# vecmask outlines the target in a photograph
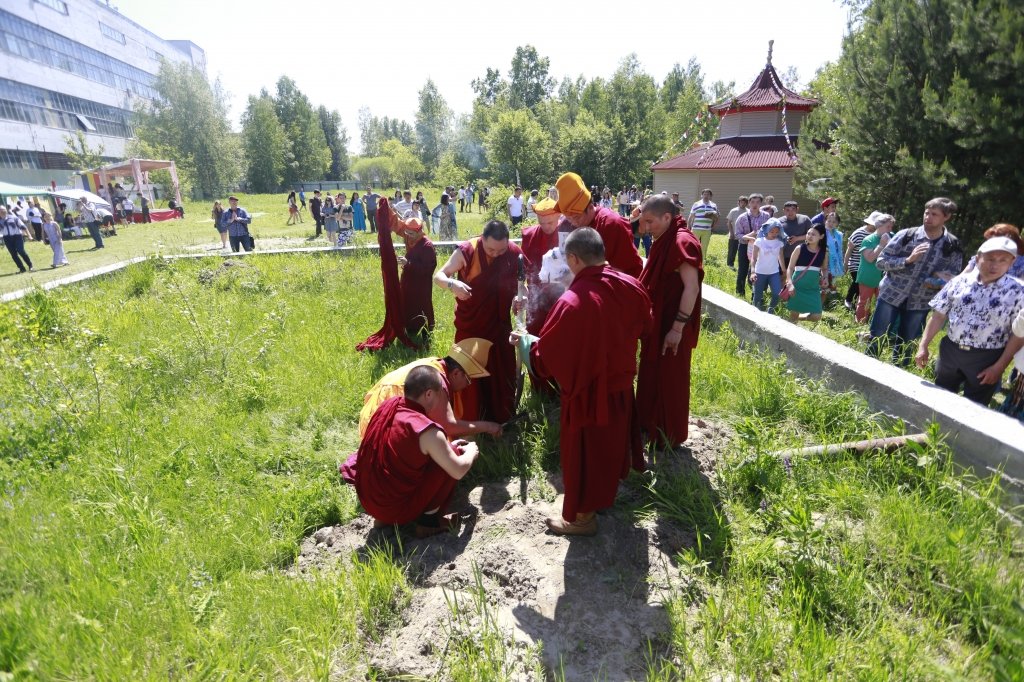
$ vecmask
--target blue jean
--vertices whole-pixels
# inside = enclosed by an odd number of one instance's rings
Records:
[[[892,347],[892,363],[902,366],[909,365],[913,350],[913,342],[921,337],[926,321],[929,309],[919,310],[907,310],[904,303],[899,306],[895,306],[879,299],[870,322],[870,340],[866,353],[874,357],[880,357],[882,350],[882,338],[888,338]]]
[[[777,307],[781,290],[781,275],[779,271],[772,274],[757,274],[756,280],[753,285],[753,303],[758,310],[765,310],[763,300],[766,289],[770,289],[771,297],[770,303],[768,309],[768,313],[774,313]]]
[[[644,249],[645,253],[645,257],[649,258],[650,250],[652,243],[652,236],[649,234],[645,234],[641,236],[634,236],[634,247],[639,250],[640,243],[643,242]]]

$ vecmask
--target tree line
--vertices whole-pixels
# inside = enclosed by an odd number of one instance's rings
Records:
[[[614,187],[650,181],[650,166],[667,152],[680,153],[697,141],[715,139],[717,119],[697,114],[735,92],[735,83],[707,83],[699,62],[677,65],[660,81],[644,71],[635,55],[626,56],[609,77],[554,79],[548,59],[530,45],[518,47],[507,69],[490,66],[469,84],[475,94],[471,112],[456,116],[431,79],[420,89],[414,121],[374,116],[369,108],[361,109],[357,127],[363,154],[349,155],[347,132],[336,112],[314,107],[290,78],[281,77],[274,92],[249,97],[240,135],[230,131],[222,88],[188,65],[164,64],[156,83],[160,97],[138,112],[134,153],[175,159],[188,182],[204,194],[216,193],[244,179],[252,191],[271,191],[298,180],[349,179],[395,185],[422,183],[461,185],[471,178],[538,188],[568,168],[580,173],[590,183]],[[1024,148],[1024,16],[1018,0],[946,0],[940,3],[907,3],[896,0],[847,0],[852,19],[838,59],[822,67],[802,92],[822,102],[802,129],[797,182],[843,198],[846,212],[858,216],[877,209],[893,213],[903,225],[918,224],[920,203],[935,194],[953,197],[961,207],[955,230],[970,241],[995,221],[1014,221],[1016,200],[1024,186],[1024,172],[1019,162]],[[796,77],[791,69],[782,78],[790,86]]]

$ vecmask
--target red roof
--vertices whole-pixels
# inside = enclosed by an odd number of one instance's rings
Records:
[[[780,108],[784,95],[786,102],[786,109],[792,111],[810,111],[820,103],[816,100],[803,97],[781,85],[781,81],[770,61],[762,71],[747,91],[735,97],[728,98],[717,104],[708,106],[710,111],[722,116],[728,113],[736,113],[753,110],[770,110]]]
[[[719,139],[709,144],[703,144],[673,158],[652,166],[652,170],[694,170],[757,169],[790,168],[795,164],[790,156],[785,136],[776,136],[738,137]],[[790,140],[795,149],[797,143],[797,137],[791,135]]]

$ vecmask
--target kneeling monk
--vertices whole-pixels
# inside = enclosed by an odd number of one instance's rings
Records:
[[[458,516],[443,514],[457,483],[469,470],[479,454],[475,444],[459,441],[450,443],[438,421],[446,411],[447,399],[440,373],[431,366],[419,366],[410,371],[404,385],[404,397],[393,397],[384,402],[373,415],[359,447],[355,485],[360,503],[378,524],[403,524],[416,521],[416,537],[425,537],[458,528]]]
[[[596,511],[613,505],[620,479],[626,478],[631,465],[640,471],[645,467],[635,406],[633,386],[638,342],[651,326],[651,302],[638,280],[606,264],[604,245],[599,234],[591,228],[580,228],[569,234],[564,247],[566,261],[574,276],[571,286],[555,304],[529,353],[532,371],[555,378],[561,395],[560,457],[565,493],[561,518],[547,518],[548,529],[557,534],[592,535],[597,531]],[[513,336],[524,347],[535,338]]]
[[[495,422],[485,421],[468,421],[463,419],[462,401],[459,394],[471,385],[472,381],[491,376],[485,368],[492,342],[478,338],[467,338],[453,344],[447,356],[443,358],[435,357],[416,360],[384,375],[364,396],[364,405],[360,413],[359,424],[359,436],[363,436],[371,418],[383,402],[392,397],[404,395],[404,384],[410,372],[416,367],[425,366],[433,367],[441,374],[448,402],[448,407],[440,423],[450,437],[481,433],[497,436],[501,434],[501,426]]]

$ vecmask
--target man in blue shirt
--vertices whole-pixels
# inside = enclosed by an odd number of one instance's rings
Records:
[[[7,249],[21,273],[34,270],[32,262],[24,247],[23,222],[16,216],[12,214],[8,215],[6,206],[0,205],[0,234]]]
[[[841,200],[832,197],[828,197],[821,202],[820,205],[822,210],[811,219],[811,224],[824,225],[828,215],[835,212],[837,205]]]
[[[221,225],[227,228],[232,251],[238,253],[241,246],[247,252],[252,251],[252,242],[248,227],[252,219],[245,209],[238,206],[238,199],[234,196],[229,196],[229,207],[221,216]]]

